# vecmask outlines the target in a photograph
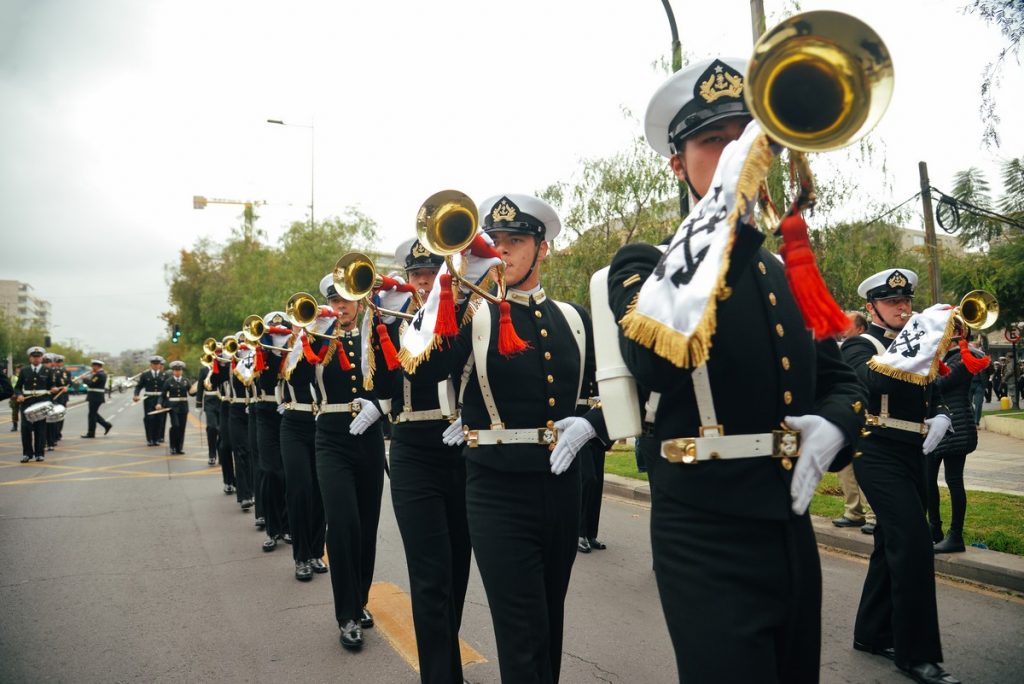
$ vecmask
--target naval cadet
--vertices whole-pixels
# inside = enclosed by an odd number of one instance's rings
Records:
[[[162,357],[154,355],[149,358],[150,369],[141,374],[134,391],[133,402],[137,403],[142,397],[143,405],[143,420],[147,446],[157,446],[162,440],[162,434],[160,428],[159,414],[151,415],[159,400],[164,379],[160,370]]]
[[[421,683],[441,683],[463,682],[459,634],[470,569],[471,550],[466,511],[466,467],[460,444],[445,444],[444,435],[454,421],[456,387],[450,377],[439,383],[404,375],[399,365],[390,369],[380,343],[375,344],[374,392],[380,400],[390,402],[391,438],[389,454],[391,497],[406,556]],[[394,260],[404,265],[406,280],[423,298],[430,292],[444,259],[427,249],[415,237],[399,245]],[[410,292],[381,291],[379,305],[388,310],[412,313],[418,307]],[[402,318],[384,316],[389,341],[400,351],[402,333],[407,324]],[[461,436],[459,424],[454,431]]]
[[[107,375],[104,369],[104,361],[93,359],[91,363],[92,373],[85,382],[87,389],[86,399],[88,406],[87,432],[81,438],[94,438],[97,424],[104,428],[104,436],[111,431],[112,424],[104,419],[99,413],[99,408],[105,401],[107,386]]]
[[[58,398],[66,395],[66,392],[60,391],[65,385],[63,373],[58,371],[56,363],[56,354],[49,352],[44,355],[44,364],[47,368],[51,376],[52,386],[58,391],[51,395],[51,400],[56,407],[59,403]],[[53,413],[46,419],[46,451],[53,451],[57,444],[57,438],[58,424],[54,419]]]
[[[190,388],[190,382],[184,375],[186,364],[180,360],[170,362],[171,375],[163,382],[160,396],[155,410],[159,411],[166,408],[170,416],[169,446],[171,455],[184,455],[183,447],[188,415],[188,399]]]
[[[348,650],[360,650],[363,644],[362,630],[373,627],[373,617],[366,607],[375,565],[377,536],[385,466],[384,438],[380,419],[383,414],[376,399],[364,384],[363,355],[368,353],[356,322],[360,304],[342,298],[333,284],[332,273],[321,280],[320,289],[336,316],[336,322],[325,332],[331,338],[317,337],[310,343],[309,354],[315,365],[315,387],[318,405],[315,441],[317,474],[327,519],[326,546],[331,562],[331,580],[341,645]]]
[[[54,447],[62,440],[64,423],[66,412],[70,397],[69,393],[71,381],[71,377],[70,373],[65,366],[65,356],[58,354],[54,354],[54,363],[52,375],[54,382],[54,386],[58,388],[58,392],[54,394],[53,402],[64,407],[65,411],[60,417],[58,421],[48,424],[53,426],[53,436],[52,443]]]
[[[888,372],[873,360],[904,344],[906,360],[926,356],[928,336],[902,335],[912,315],[912,301],[919,276],[908,268],[890,268],[870,276],[859,285],[858,294],[865,299],[871,322],[866,332],[844,340],[842,353],[869,392],[867,425],[859,447],[861,455],[853,460],[856,478],[872,504],[876,517],[873,546],[854,629],[854,648],[888,658],[913,679],[928,684],[954,684],[958,681],[938,664],[943,660],[937,611],[932,540],[926,517],[927,498],[925,478],[927,454],[934,450],[952,422],[936,386],[911,381],[910,376]],[[904,340],[911,337],[918,348]]]
[[[34,457],[36,461],[43,461],[45,457],[46,443],[46,426],[45,413],[40,417],[30,412],[31,421],[26,416],[26,411],[36,405],[49,401],[49,397],[58,390],[53,388],[51,373],[43,363],[44,349],[38,346],[32,346],[27,351],[29,362],[19,370],[15,384],[15,400],[20,408],[21,434],[23,453],[21,463],[26,463]]]
[[[740,220],[722,252],[711,252],[705,240],[730,227],[724,179],[712,184],[722,153],[732,140],[737,155],[751,119],[743,98],[745,59],[701,59],[670,77],[653,96],[645,115],[646,141],[668,161],[676,178],[687,185],[696,206],[664,250],[641,243],[624,246],[615,256],[608,275],[609,304],[615,320],[620,322],[620,345],[625,363],[643,389],[658,395],[652,426],[661,451],[646,460],[652,485],[651,539],[655,573],[681,682],[818,682],[820,653],[821,570],[807,506],[822,472],[844,446],[852,444],[862,423],[863,391],[832,339],[816,343],[790,290],[780,261],[761,246],[765,236]],[[710,326],[693,327],[716,302]],[[654,322],[653,309],[680,327]],[[786,444],[800,430],[800,452]],[[698,270],[707,256],[711,277]],[[651,347],[662,337],[666,342],[656,354]]]
[[[285,477],[281,446],[281,414],[278,410],[281,378],[280,374],[283,346],[291,335],[284,312],[274,311],[262,317],[266,332],[257,343],[257,375],[254,381],[256,396],[251,408],[250,420],[255,420],[258,447],[257,452],[258,465],[261,475],[258,479],[257,500],[260,506],[267,536],[262,545],[263,551],[272,551],[289,532],[286,502]]]
[[[592,421],[604,426],[597,408],[583,417],[574,416],[587,366],[593,366],[592,340],[587,331],[590,317],[578,307],[548,298],[541,284],[541,266],[562,225],[553,207],[535,197],[511,193],[486,199],[478,208],[483,229],[498,255],[489,258],[467,254],[464,278],[477,282],[503,261],[507,295],[502,303],[464,301],[455,320],[462,321],[456,336],[403,364],[415,382],[436,383],[452,377],[466,377],[460,417],[465,436],[467,518],[473,550],[488,599],[497,645],[501,679],[506,682],[558,682],[561,664],[565,598],[576,553],[580,513],[580,472],[574,456],[584,444],[598,434]],[[402,342],[406,352],[424,334],[432,337],[435,327],[417,320],[410,325]],[[438,277],[435,290],[445,289],[447,277]]]
[[[249,420],[250,388],[253,379],[252,372],[255,360],[247,345],[239,344],[238,350],[231,357],[229,383],[231,389],[230,418],[228,428],[230,432],[230,443],[234,461],[234,470],[237,490],[236,495],[240,508],[247,513],[255,504],[255,472],[249,430]],[[242,339],[242,332],[237,332],[234,337],[235,341]]]
[[[209,379],[217,363],[216,358],[205,359],[197,379],[195,404],[196,408],[203,411],[208,452],[208,465],[212,467],[217,465],[219,442],[220,408],[220,398]]]
[[[230,426],[231,407],[234,400],[231,379],[231,359],[223,347],[230,337],[226,335],[216,347],[214,364],[207,380],[209,384],[208,390],[215,391],[220,405],[220,413],[218,421],[218,457],[222,471],[223,491],[225,495],[236,494],[236,498],[240,503],[241,499],[237,489]]]

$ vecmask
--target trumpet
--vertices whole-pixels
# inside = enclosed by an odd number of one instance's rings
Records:
[[[236,336],[229,335],[224,338],[223,345],[224,352],[230,356],[236,356],[239,349],[239,342]]]
[[[204,367],[211,368],[216,362],[216,358],[215,354],[208,352],[204,352],[200,358],[200,362]]]
[[[994,324],[998,318],[999,306],[997,299],[992,294],[982,290],[973,290],[965,295],[954,311],[956,323],[961,329],[966,328],[977,331],[985,329]]]
[[[885,44],[874,30],[854,17],[835,11],[811,11],[792,16],[766,32],[756,43],[748,68],[744,96],[749,110],[769,138],[790,150],[790,159],[800,182],[800,194],[796,201],[797,209],[812,207],[816,199],[812,175],[804,153],[836,150],[851,144],[868,133],[881,118],[891,98],[894,82],[892,58]]]
[[[242,330],[243,336],[248,343],[253,345],[257,345],[263,348],[283,352],[291,352],[290,348],[279,347],[271,345],[265,344],[260,341],[266,333],[266,326],[261,316],[255,315],[247,316],[243,323]]]
[[[217,347],[220,343],[214,338],[210,337],[205,340],[202,347],[203,351],[211,355],[215,355]]]
[[[320,307],[313,296],[304,292],[294,293],[288,300],[285,309],[285,315],[294,326],[301,328],[310,334],[327,339],[338,339],[338,335],[327,335],[315,332],[310,327],[315,321],[319,315]]]
[[[492,295],[476,285],[459,277],[451,256],[468,248],[479,248],[478,237],[479,216],[475,203],[464,193],[454,190],[445,190],[434,194],[424,201],[417,213],[416,226],[417,236],[421,244],[433,253],[444,256],[448,270],[452,277],[461,281],[465,287],[492,303],[500,304],[505,294],[505,263],[498,265],[498,296]]]
[[[387,315],[412,320],[413,314],[385,309],[375,304],[372,299],[373,292],[389,284],[393,287],[396,283],[391,278],[386,279],[378,273],[372,261],[367,255],[357,252],[350,252],[341,257],[336,264],[332,274],[334,285],[340,296],[350,301],[357,301],[366,300],[371,307],[380,315]],[[420,303],[418,295],[414,293],[418,303]]]

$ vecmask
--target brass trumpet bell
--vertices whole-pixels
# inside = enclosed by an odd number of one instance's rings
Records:
[[[285,310],[286,315],[293,325],[303,328],[307,327],[315,321],[319,312],[319,307],[313,296],[304,292],[298,292],[290,297],[287,302]]]
[[[210,337],[205,340],[202,347],[203,351],[208,354],[212,356],[216,353],[216,349],[219,343],[215,338]]]
[[[245,339],[251,344],[258,343],[265,333],[266,327],[263,321],[262,317],[254,314],[249,316],[244,320],[242,328],[242,333]]]
[[[963,322],[965,326],[973,330],[983,330],[994,324],[998,318],[999,308],[998,301],[992,294],[982,290],[974,290],[964,296],[957,308],[957,318]]]
[[[212,367],[216,360],[215,354],[208,352],[204,352],[200,358],[201,365],[202,365],[208,368]]]
[[[225,353],[230,356],[234,356],[239,350],[239,340],[234,336],[227,336],[223,342],[223,348]]]
[[[359,301],[370,295],[374,289],[381,285],[382,279],[377,272],[372,260],[365,254],[357,252],[349,252],[339,259],[333,271],[332,276],[335,288],[341,297],[350,301]]]
[[[893,64],[888,49],[875,31],[855,17],[833,11],[813,11],[794,15],[766,32],[756,43],[748,68],[744,96],[748,107],[770,139],[790,149],[806,152],[835,150],[850,144],[869,132],[881,118],[891,98],[894,82]]]
[[[423,202],[417,213],[416,230],[419,242],[434,254],[449,256],[459,253],[471,244],[476,236],[479,223],[479,217],[475,202],[464,193],[454,190],[445,190],[435,193]]]

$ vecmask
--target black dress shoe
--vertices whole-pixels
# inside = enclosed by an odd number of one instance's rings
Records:
[[[254,522],[254,526],[261,530],[266,527],[266,523],[265,518],[261,517],[257,517]]]
[[[832,520],[832,524],[837,527],[843,528],[858,527],[862,527],[866,524],[866,519],[854,520],[843,516]]]
[[[51,445],[52,446],[47,446],[47,451],[54,451],[55,447]]]
[[[965,552],[965,545],[962,537],[962,533],[956,529],[950,528],[944,539],[938,542],[934,546],[934,553],[950,553]]]
[[[374,620],[372,614],[364,607],[362,610],[362,615],[359,621],[361,628],[366,629],[371,629],[374,625]]]
[[[104,435],[108,434],[112,428],[112,424],[109,424],[104,427]]]
[[[254,506],[254,499],[243,499],[240,503],[241,508],[243,511],[247,511]]]
[[[223,489],[224,494],[230,494],[235,493],[236,489],[234,485],[229,484],[225,484],[223,488]]]
[[[578,537],[578,552],[583,553],[591,553],[591,547],[589,541],[584,537]]]
[[[308,561],[309,565],[310,565],[313,572],[320,574],[326,573],[328,572],[328,568],[321,558],[315,558]]]
[[[295,561],[295,578],[300,581],[306,582],[312,580],[313,574],[312,570],[308,561]]]
[[[217,464],[217,459],[214,457],[210,457],[212,458],[208,458],[208,466],[216,466]]]
[[[22,463],[26,463],[31,461],[32,460],[32,456],[26,455],[25,457],[24,455],[20,461]]]
[[[79,436],[82,438],[87,438],[92,439],[90,438],[95,438],[95,435],[91,434],[86,434]]]
[[[292,536],[291,536],[289,532],[285,532],[280,537],[284,542],[288,544],[292,544],[293,542]]]
[[[605,550],[607,547],[607,545],[595,538],[589,538],[588,541],[590,548],[594,550]]]
[[[945,671],[938,664],[932,663],[916,663],[906,667],[899,668],[908,676],[921,684],[961,684],[960,680],[954,677]]]
[[[42,455],[36,455],[35,457],[35,461],[38,462],[40,462],[44,461],[44,456]]]
[[[276,548],[277,544],[277,539],[273,537],[268,537],[262,544],[262,548],[264,552],[268,552],[272,551]]]
[[[343,647],[349,650],[360,650],[363,644],[362,632],[359,624],[353,620],[349,620],[341,628],[340,642]]]
[[[12,424],[11,432],[17,432],[18,430],[18,426],[15,422],[15,424]]]
[[[861,527],[861,533],[868,535],[873,535],[875,530],[875,523],[867,523]]]
[[[855,650],[866,652],[875,655],[879,655],[891,660],[895,660],[895,651],[892,646],[886,647],[879,647],[860,642],[855,640],[853,645]]]

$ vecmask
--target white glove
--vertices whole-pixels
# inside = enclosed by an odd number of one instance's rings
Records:
[[[801,445],[791,484],[792,511],[798,515],[803,515],[807,509],[819,482],[838,452],[846,443],[846,438],[838,427],[821,416],[807,415],[783,418],[785,425],[791,429],[800,431]]]
[[[461,417],[458,417],[443,433],[442,440],[445,445],[452,446],[460,445],[464,443],[465,439]]]
[[[595,429],[587,420],[581,417],[567,417],[555,423],[555,427],[559,432],[557,443],[550,456],[551,472],[556,475],[562,474],[569,468],[577,453],[587,442],[597,436]]]
[[[381,308],[393,311],[405,311],[413,295],[408,292],[402,292],[392,289],[388,290],[381,290],[378,294]],[[395,273],[389,276],[404,286],[407,282],[400,276]],[[381,320],[388,325],[394,322],[396,317],[384,315]]]
[[[480,258],[468,252],[460,255],[461,262],[457,272],[462,274],[460,277],[473,283],[479,285],[487,275],[491,269],[501,264],[502,260],[496,257],[488,258]],[[493,240],[484,232],[481,237],[493,248]],[[460,287],[465,294],[469,292],[468,288]],[[462,269],[464,264],[464,272]]]
[[[928,430],[923,443],[923,454],[927,455],[933,451],[940,443],[947,431],[952,431],[950,416],[943,414],[939,414],[924,421],[928,426]]]
[[[359,403],[361,408],[357,415],[351,421],[349,432],[353,435],[361,435],[375,422],[383,415],[374,403],[364,398],[357,398],[353,400]]]
[[[287,404],[285,403],[279,403],[276,409],[278,413],[282,415],[285,413]]]

